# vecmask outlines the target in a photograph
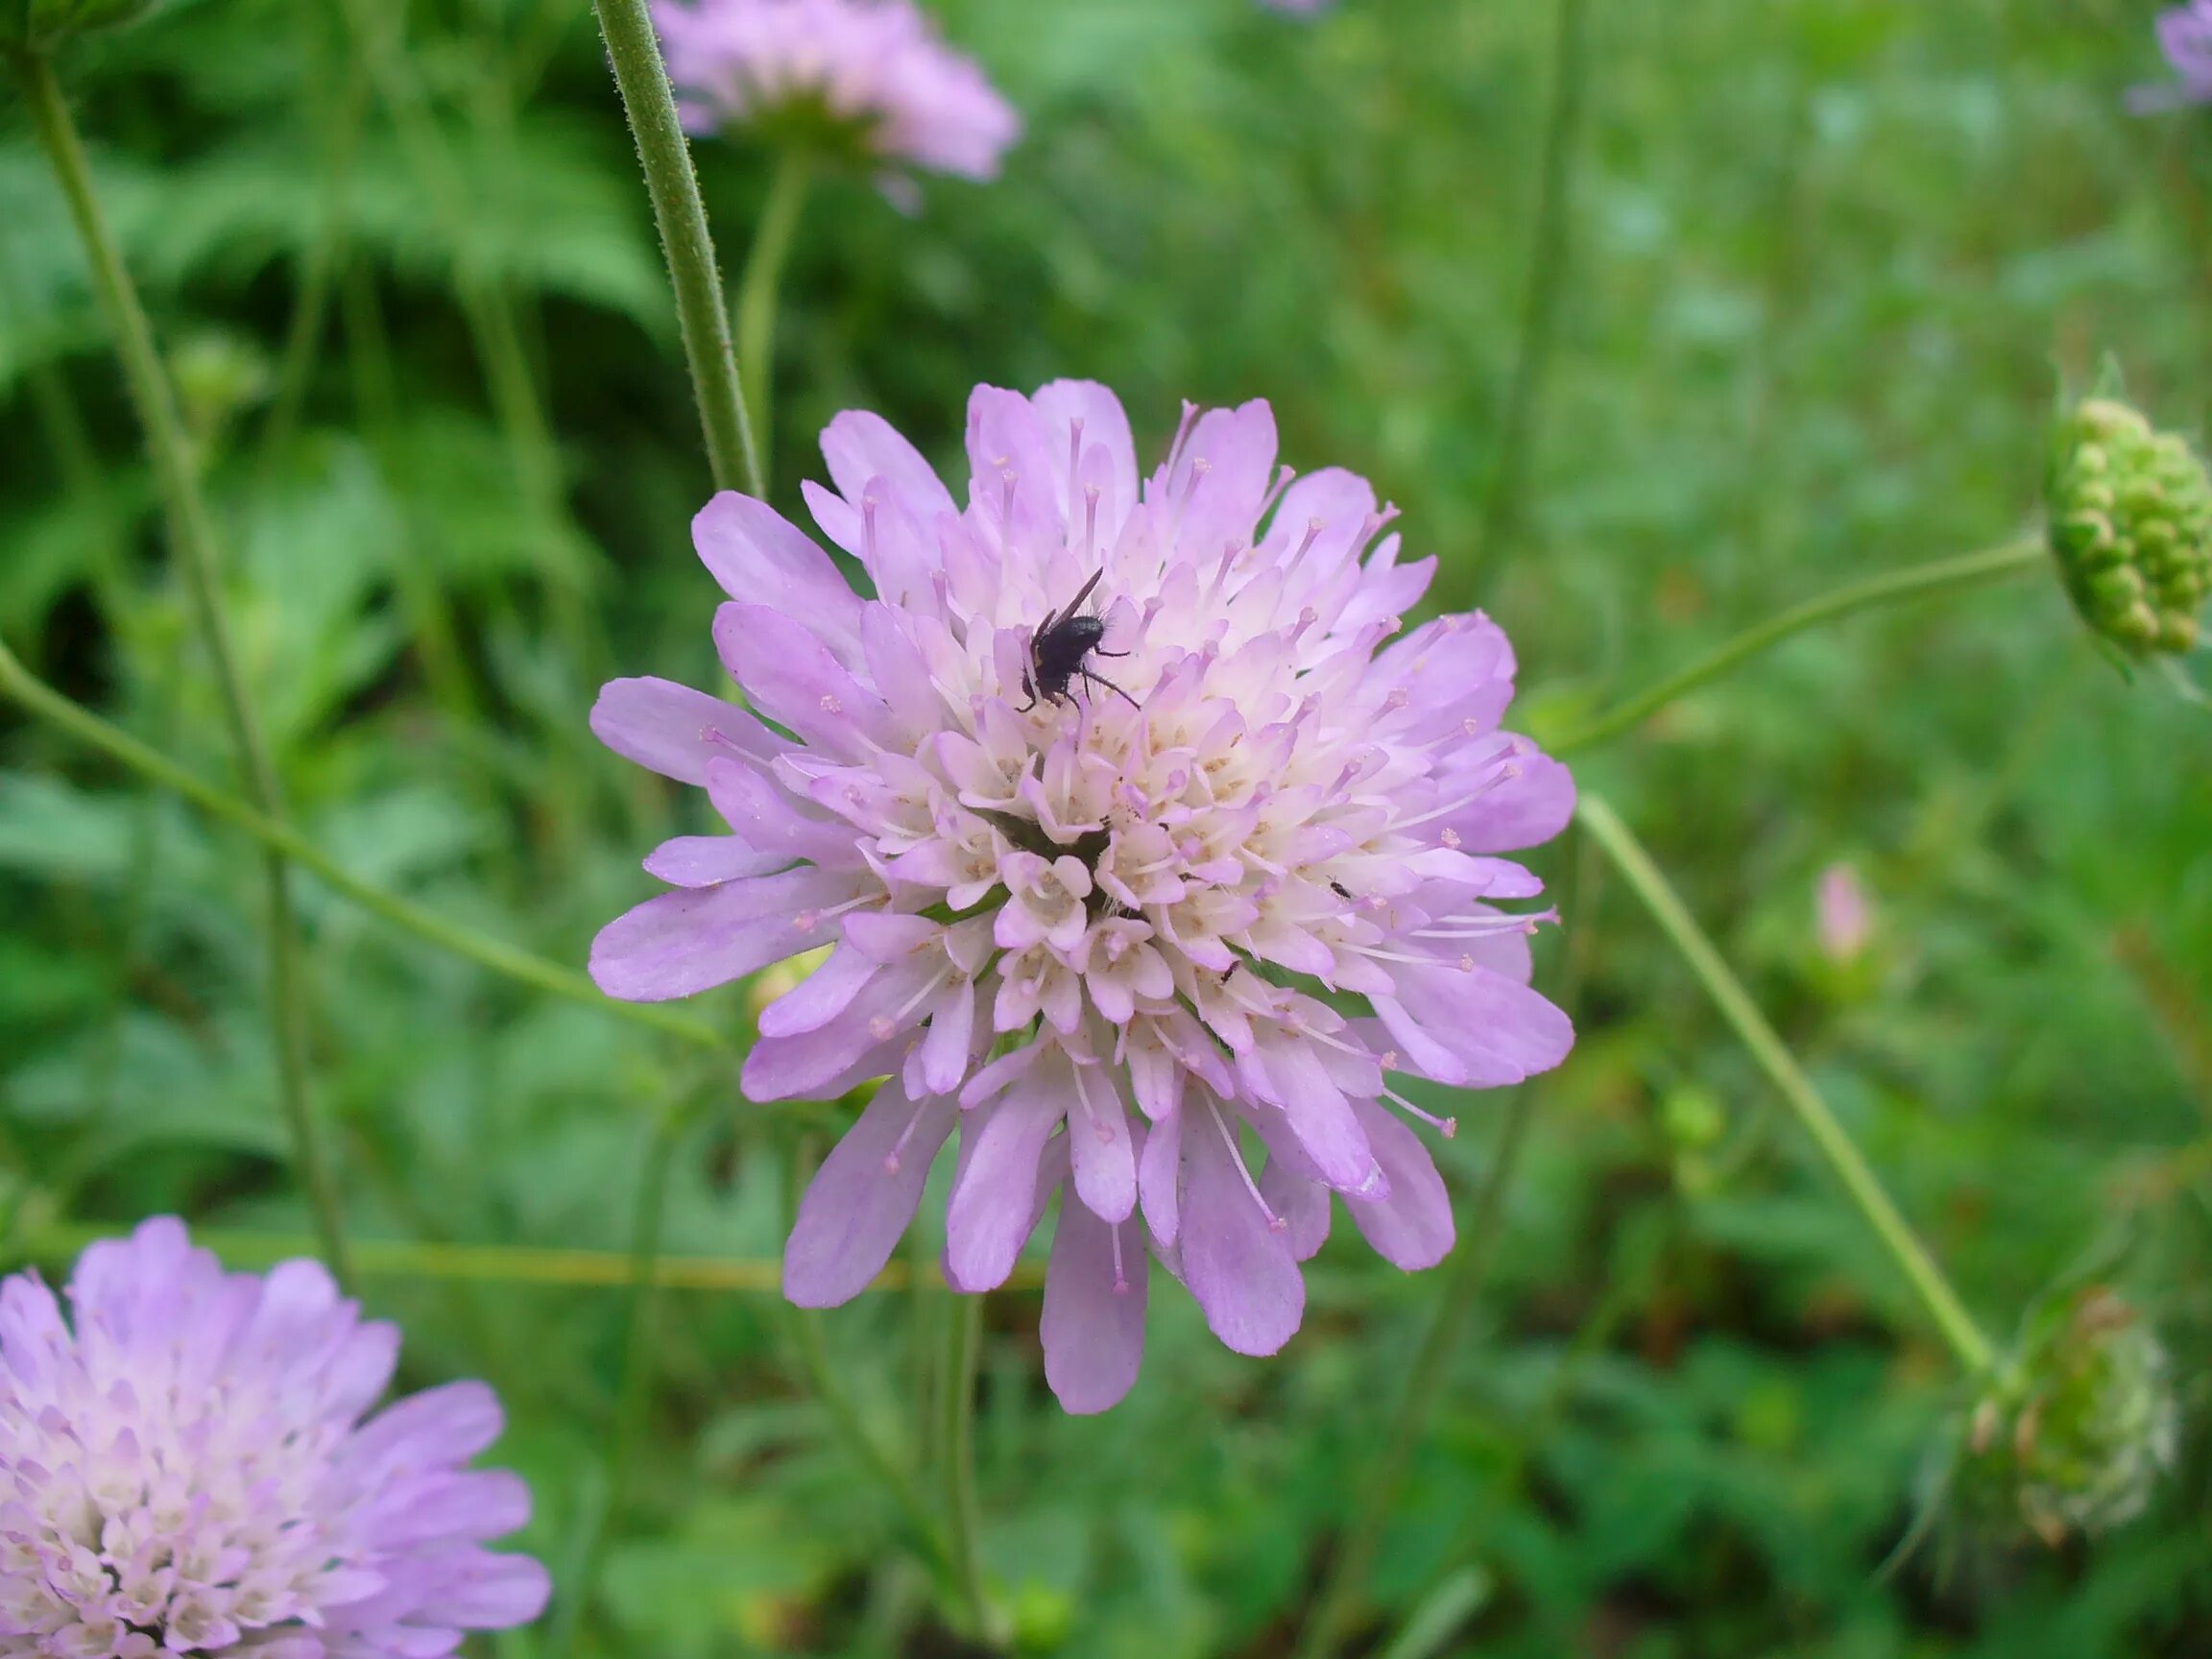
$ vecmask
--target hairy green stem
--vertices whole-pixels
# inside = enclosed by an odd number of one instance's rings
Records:
[[[275,764],[251,701],[231,639],[211,517],[203,495],[198,467],[143,307],[97,195],[89,165],[50,60],[35,53],[15,53],[12,60],[36,131],[69,207],[87,258],[163,500],[172,551],[182,567],[249,792],[261,815],[280,821],[283,798]],[[327,1263],[342,1283],[348,1274],[337,1183],[310,1094],[307,1013],[286,860],[272,849],[263,859],[271,1022],[278,1098],[289,1126],[298,1174],[306,1191]]]
[[[1519,524],[1543,391],[1555,338],[1557,311],[1569,259],[1573,174],[1584,104],[1588,65],[1586,16],[1588,0],[1555,0],[1553,75],[1545,133],[1527,288],[1500,432],[1500,451],[1485,509],[1471,583],[1478,584],[1500,564]]]
[[[1725,1020],[1800,1122],[1859,1212],[1902,1272],[1963,1370],[1972,1378],[1988,1372],[1995,1362],[1993,1348],[1821,1095],[1630,830],[1602,798],[1584,789],[1575,815],[1690,966]]]
[[[981,1636],[987,1628],[988,1613],[977,1546],[979,1523],[974,1443],[974,1404],[985,1296],[958,1295],[946,1322],[947,1341],[943,1384],[941,1436],[944,1480],[943,1504],[947,1520],[950,1560],[954,1585],[964,1603],[970,1632]]]
[[[629,1021],[711,1048],[732,1049],[731,1040],[706,1022],[655,1004],[623,1002],[608,998],[586,976],[525,950],[479,935],[422,905],[381,889],[348,873],[283,821],[198,777],[32,676],[4,643],[0,643],[0,691],[37,718],[253,837],[276,859],[303,867],[336,892],[392,925],[478,965],[538,990],[597,1008]]]
[[[761,471],[765,477],[772,465],[774,433],[773,421],[774,341],[781,283],[811,177],[812,159],[799,147],[785,147],[778,163],[742,275],[737,304],[737,345]]]
[[[1503,1228],[1506,1203],[1536,1112],[1539,1091],[1524,1084],[1509,1102],[1497,1148],[1420,1348],[1407,1375],[1405,1393],[1393,1415],[1391,1437],[1370,1469],[1357,1506],[1295,1648],[1297,1659],[1325,1659],[1336,1651],[1358,1611],[1388,1519],[1446,1380],[1451,1359],[1487,1276]]]
[[[1599,744],[1630,730],[1671,703],[1801,632],[1863,610],[2006,579],[2043,563],[2050,555],[2039,534],[1981,550],[1863,579],[1787,609],[1743,631],[1713,651],[1584,724],[1547,743],[1551,753],[1560,756]]]
[[[756,498],[766,498],[766,479],[732,345],[730,322],[713,245],[689,151],[645,0],[593,0],[624,110],[635,139],[670,275],[682,339],[716,489],[745,488]]]

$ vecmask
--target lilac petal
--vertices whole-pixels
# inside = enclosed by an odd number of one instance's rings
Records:
[[[1064,1409],[1073,1414],[1093,1414],[1116,1406],[1127,1393],[1139,1374],[1143,1349],[1148,1272],[1144,1252],[1131,1232],[1122,1236],[1117,1262],[1116,1225],[1100,1220],[1079,1201],[1064,1203],[1046,1272],[1040,1334],[1044,1347],[1046,1377]]]
[[[382,1549],[398,1550],[453,1539],[480,1542],[499,1537],[527,1526],[532,1508],[530,1489],[525,1481],[512,1472],[456,1470],[395,1482],[387,1487],[383,1503],[371,1504],[360,1512]]]
[[[1282,1043],[1253,1052],[1262,1058],[1274,1103],[1280,1107],[1302,1150],[1311,1162],[1315,1176],[1331,1187],[1347,1192],[1372,1190],[1381,1180],[1376,1160],[1341,1089],[1333,1081],[1311,1045],[1302,1041]]]
[[[971,469],[971,501],[996,523],[1010,508],[1018,541],[1051,530],[1056,535],[1062,524],[1060,500],[1054,487],[1053,445],[1046,442],[1043,425],[1029,399],[1015,392],[979,384],[972,393],[968,408],[967,446]]]
[[[1068,1089],[1070,1161],[1074,1184],[1081,1202],[1101,1219],[1114,1224],[1129,1218],[1137,1204],[1136,1160],[1126,1110],[1115,1081],[1102,1066],[1077,1080],[1074,1067],[1062,1064]]]
[[[912,514],[924,521],[958,512],[952,498],[931,467],[906,439],[877,414],[850,410],[835,417],[822,434],[821,448],[838,492],[857,510],[869,486],[879,478]]]
[[[839,1078],[881,1075],[898,1068],[912,1038],[905,1036],[919,1014],[902,1011],[931,976],[928,963],[910,963],[874,974],[845,1008],[816,1028],[784,1036],[762,1036],[748,1052],[741,1070],[741,1084],[748,1097],[757,1101],[816,1096]],[[880,1065],[880,1070],[855,1070],[863,1065]]]
[[[785,863],[799,858],[827,867],[854,867],[859,863],[851,827],[804,807],[769,777],[753,768],[722,757],[709,763],[705,780],[710,802],[740,842],[781,856]]]
[[[1449,1192],[1426,1145],[1412,1129],[1377,1102],[1360,1100],[1354,1103],[1389,1182],[1389,1195],[1377,1201],[1347,1195],[1347,1208],[1356,1225],[1378,1253],[1404,1269],[1417,1270],[1434,1265],[1450,1253],[1456,1234]]]
[[[1301,1262],[1311,1259],[1325,1243],[1331,1224],[1331,1189],[1311,1175],[1310,1169],[1300,1170],[1298,1161],[1278,1154],[1271,1148],[1269,1160],[1259,1179],[1260,1191],[1271,1210],[1284,1220],[1292,1254]]]
[[[813,913],[854,896],[854,878],[839,873],[804,868],[709,888],[674,891],[648,901],[606,926],[594,940],[589,967],[593,980],[606,995],[629,1001],[655,1001],[688,996],[731,980],[821,943],[816,926],[805,925]]]
[[[1305,1285],[1286,1230],[1272,1227],[1253,1194],[1248,1191],[1223,1137],[1219,1107],[1201,1098],[1184,1138],[1184,1179],[1179,1247],[1183,1276],[1216,1336],[1235,1352],[1257,1357],[1277,1353],[1299,1328],[1305,1305]]]
[[[590,714],[590,730],[611,750],[660,774],[689,783],[704,783],[710,759],[741,755],[764,763],[790,748],[747,712],[723,700],[656,677],[613,680],[603,686]]]
[[[1449,963],[1431,968],[1397,967],[1393,972],[1398,998],[1372,999],[1395,1036],[1401,1025],[1384,1004],[1392,1002],[1468,1069],[1468,1086],[1484,1087],[1518,1081],[1559,1065],[1573,1046],[1574,1030],[1566,1015],[1530,988],[1478,962],[1470,970]]]
[[[386,1408],[357,1431],[347,1446],[348,1458],[378,1472],[392,1462],[414,1466],[464,1463],[492,1446],[504,1430],[504,1416],[493,1389],[479,1381],[447,1383],[410,1396]]]
[[[1530,749],[1513,759],[1519,774],[1487,787],[1474,803],[1442,822],[1458,836],[1464,850],[1478,854],[1508,853],[1538,845],[1557,835],[1573,817],[1576,797],[1573,777],[1564,764]]]
[[[1184,1118],[1180,1107],[1151,1120],[1139,1160],[1139,1189],[1146,1227],[1163,1249],[1172,1249],[1178,1239],[1180,1217],[1181,1142]]]
[[[1179,545],[1204,562],[1214,561],[1231,542],[1249,538],[1272,477],[1277,451],[1276,424],[1268,403],[1256,399],[1234,409],[1213,409],[1203,414],[1189,435],[1173,477],[1166,482],[1169,500],[1190,493],[1180,519]]]
[[[693,520],[693,538],[699,555],[723,589],[733,599],[774,608],[812,633],[848,665],[859,661],[861,601],[826,553],[811,539],[763,503],[728,490],[714,495]]]
[[[888,710],[874,690],[861,685],[819,638],[770,608],[733,601],[718,607],[713,626],[715,643],[725,664],[763,714],[810,743],[856,759],[872,759],[874,750],[891,745],[895,735]]]
[[[822,1163],[802,1201],[784,1254],[783,1284],[785,1297],[798,1307],[824,1308],[844,1304],[864,1289],[884,1267],[917,1211],[931,1166],[959,1114],[950,1098],[933,1098],[915,1105],[895,1077],[885,1083]]]
[[[1035,1072],[1022,1078],[995,1104],[974,1112],[962,1138],[974,1137],[948,1203],[946,1262],[947,1273],[955,1289],[975,1292],[996,1288],[1009,1276],[1036,1222],[1037,1174],[1047,1140],[1063,1118],[1068,1102],[1064,1094],[1041,1086]]]
[[[846,1010],[880,970],[880,965],[844,942],[839,944],[828,958],[805,979],[760,1011],[757,1028],[762,1037],[785,1037],[819,1029]]]
[[[415,1611],[416,1620],[468,1629],[505,1629],[531,1623],[542,1614],[551,1595],[550,1578],[542,1565],[529,1557],[477,1551],[478,1561],[469,1573],[447,1585]]]
[[[1079,428],[1082,457],[1102,450],[1102,508],[1115,516],[1110,523],[1102,513],[1098,528],[1099,541],[1109,546],[1118,539],[1122,519],[1137,503],[1139,469],[1129,421],[1118,396],[1100,383],[1082,380],[1058,380],[1043,386],[1031,400],[1042,425],[1064,501],[1077,498],[1068,493],[1069,454],[1074,435]]]
[[[757,851],[733,835],[678,836],[661,844],[643,862],[643,868],[657,878],[673,886],[695,888],[773,873],[788,866],[792,861],[788,855]]]

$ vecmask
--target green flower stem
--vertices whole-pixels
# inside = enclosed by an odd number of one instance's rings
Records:
[[[681,334],[714,482],[718,489],[744,488],[757,498],[766,498],[766,480],[732,346],[729,317],[713,245],[689,152],[645,0],[593,0],[625,112],[637,145],[673,287]]]
[[[1885,573],[1851,584],[1785,610],[1745,630],[1701,659],[1670,675],[1608,711],[1547,743],[1550,753],[1559,756],[1594,746],[1627,732],[1680,697],[1719,677],[1794,635],[1852,613],[1888,604],[2009,578],[2045,562],[2050,554],[2039,533],[1987,549]]]
[[[1535,1117],[1539,1092],[1526,1084],[1514,1092],[1489,1170],[1478,1193],[1464,1238],[1454,1254],[1447,1280],[1419,1350],[1407,1373],[1405,1393],[1392,1417],[1393,1434],[1369,1471],[1356,1509],[1301,1634],[1295,1659],[1325,1659],[1336,1652],[1359,1608],[1389,1516],[1444,1384],[1450,1363],[1474,1305],[1485,1282],[1503,1228],[1506,1200]]]
[[[1478,589],[1503,558],[1518,527],[1544,384],[1554,344],[1559,298],[1565,286],[1569,252],[1573,177],[1588,76],[1587,0],[1555,0],[1553,74],[1534,216],[1531,260],[1519,336],[1500,429],[1500,453],[1489,492],[1470,586]]]
[[[603,1562],[610,1522],[620,1513],[630,1492],[633,1466],[642,1440],[655,1368],[661,1285],[657,1275],[663,1240],[666,1191],[677,1149],[694,1118],[684,1100],[664,1104],[646,1145],[634,1205],[624,1305],[624,1334],[610,1459],[575,1569],[564,1583],[565,1593],[548,1635],[547,1649],[558,1659],[572,1653]]]
[[[183,567],[202,636],[214,669],[228,724],[254,806],[274,823],[282,817],[282,795],[275,764],[248,695],[224,607],[214,530],[201,489],[198,468],[142,304],[98,199],[88,162],[50,60],[36,53],[15,53],[12,64],[34,125],[79,232],[148,448],[164,507],[172,551]],[[349,1277],[338,1188],[310,1094],[307,1012],[298,955],[299,936],[285,858],[272,849],[264,856],[268,966],[277,1093],[289,1127],[298,1175],[305,1188],[327,1263],[342,1283]]]
[[[978,1359],[985,1298],[981,1295],[958,1295],[946,1322],[947,1341],[943,1384],[941,1440],[945,1485],[943,1503],[949,1533],[949,1559],[954,1584],[967,1611],[970,1633],[983,1635],[987,1628],[988,1613],[977,1549],[978,1513],[974,1426]]]
[[[909,1533],[923,1551],[930,1568],[943,1583],[957,1583],[955,1563],[943,1532],[924,1498],[911,1473],[866,1425],[831,1366],[822,1335],[821,1315],[811,1310],[789,1310],[793,1342],[812,1395],[825,1410],[837,1441],[892,1501]]]
[[[396,926],[489,970],[548,994],[595,1007],[631,1022],[710,1048],[733,1049],[732,1040],[712,1026],[672,1009],[608,998],[586,976],[525,950],[482,936],[422,905],[385,891],[349,874],[280,819],[206,781],[37,680],[0,642],[0,691],[34,716],[244,831],[260,843],[280,865],[287,861],[304,868],[336,892]]]
[[[1576,809],[1577,822],[1592,836],[1688,963],[1726,1021],[1804,1127],[1861,1214],[1897,1264],[1968,1377],[1978,1377],[1993,1369],[1994,1350],[1820,1094],[1632,832],[1602,798],[1585,789]]]
[[[778,163],[739,283],[736,334],[739,361],[749,396],[750,418],[757,447],[759,466],[764,476],[772,466],[773,421],[774,338],[781,282],[811,179],[812,159],[799,147],[785,147]]]

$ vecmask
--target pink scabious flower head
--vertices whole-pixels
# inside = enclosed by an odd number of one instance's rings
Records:
[[[764,1010],[742,1076],[752,1099],[829,1098],[886,1077],[806,1192],[785,1256],[786,1294],[809,1307],[842,1303],[874,1278],[915,1213],[933,1158],[958,1129],[944,1269],[955,1288],[980,1292],[1004,1282],[1056,1190],[1063,1193],[1042,1313],[1047,1378],[1068,1409],[1101,1410],[1132,1384],[1141,1356],[1148,1254],[1190,1287],[1220,1339],[1242,1354],[1275,1353],[1301,1323],[1302,1269],[1328,1231],[1333,1193],[1382,1254],[1408,1269],[1437,1262],[1454,1240],[1447,1192],[1411,1119],[1451,1132],[1392,1087],[1392,1072],[1465,1088],[1508,1085],[1559,1063],[1573,1041],[1568,1020],[1529,987],[1532,917],[1500,909],[1541,889],[1506,854],[1553,836],[1573,810],[1568,772],[1501,727],[1516,666],[1504,634],[1479,613],[1406,626],[1436,561],[1407,562],[1368,482],[1345,470],[1280,471],[1268,405],[1186,414],[1166,464],[1142,477],[1121,405],[1103,386],[1057,381],[1030,397],[981,386],[969,403],[965,501],[880,418],[840,414],[822,439],[832,487],[805,487],[820,531],[861,563],[876,597],[858,598],[816,541],[757,501],[724,493],[694,522],[698,551],[726,592],[713,637],[754,711],[657,679],[612,683],[593,710],[594,731],[619,754],[705,789],[733,834],[670,840],[645,865],[676,888],[610,924],[593,945],[592,974],[616,998],[681,998],[827,943],[820,967]]]
[[[261,1276],[226,1274],[210,1252],[193,1248],[180,1221],[148,1220],[127,1240],[96,1243],[80,1258],[68,1287],[69,1315],[34,1273],[0,1283],[0,1659],[149,1659],[156,1654],[253,1655],[255,1659],[434,1659],[458,1647],[466,1630],[512,1627],[537,1618],[548,1597],[548,1578],[537,1561],[481,1548],[527,1521],[530,1495],[517,1477],[466,1467],[501,1431],[500,1409],[487,1386],[468,1382],[430,1390],[367,1415],[392,1377],[399,1337],[391,1325],[364,1322],[319,1264],[296,1260]]]
[[[2177,80],[2132,87],[2128,94],[2128,108],[2141,115],[2212,102],[2212,0],[2189,0],[2184,4],[2162,11],[2154,24],[2160,46]]]
[[[1021,119],[973,60],[947,46],[912,0],[656,0],[653,8],[671,79],[679,90],[687,127],[702,133],[741,127],[775,140],[872,164],[911,165],[982,180],[997,177],[1001,154],[1020,135]]]

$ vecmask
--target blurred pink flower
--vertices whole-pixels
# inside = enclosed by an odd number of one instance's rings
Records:
[[[2190,105],[2212,102],[2212,0],[2188,0],[2187,4],[2168,9],[2157,17],[2155,27],[2161,48],[2178,80],[2132,87],[2128,94],[2128,106],[2134,113],[2152,113]]]
[[[857,598],[816,542],[757,500],[722,493],[695,520],[697,550],[731,598],[714,619],[721,658],[757,713],[657,679],[613,682],[594,709],[593,729],[616,752],[706,790],[733,834],[671,840],[645,866],[676,888],[609,925],[592,948],[592,974],[613,997],[682,998],[829,942],[829,958],[764,1011],[742,1078],[752,1099],[830,1098],[889,1074],[805,1194],[785,1256],[786,1294],[810,1307],[849,1300],[880,1270],[916,1211],[932,1159],[958,1127],[945,1270],[962,1291],[1002,1284],[1056,1190],[1065,1190],[1042,1315],[1048,1380],[1070,1410],[1102,1410],[1131,1386],[1142,1356],[1147,1243],[1234,1350],[1272,1354],[1301,1323],[1304,1261],[1322,1243],[1334,1192],[1376,1249],[1404,1268],[1431,1266],[1451,1249],[1454,1214],[1431,1156],[1405,1119],[1438,1124],[1387,1084],[1392,1070],[1455,1087],[1495,1088],[1558,1065],[1573,1042],[1568,1019],[1529,988],[1532,918],[1497,907],[1541,891],[1529,872],[1496,855],[1555,835],[1575,802],[1567,769],[1501,729],[1516,664],[1503,632],[1478,613],[1405,627],[1436,562],[1407,563],[1368,483],[1337,469],[1290,481],[1267,404],[1186,415],[1166,464],[1142,480],[1122,406],[1101,385],[1057,381],[1030,397],[983,386],[970,399],[965,506],[904,439],[873,414],[840,414],[822,439],[833,488],[805,487],[821,531],[863,565],[878,597]]]
[[[1839,965],[1854,961],[1863,953],[1871,935],[1871,916],[1867,897],[1853,866],[1839,862],[1823,869],[1817,880],[1815,904],[1819,946],[1825,958]]]
[[[973,60],[945,45],[928,18],[909,0],[656,0],[653,11],[688,127],[700,132],[750,126],[816,142],[849,142],[864,156],[980,180],[996,178],[1002,153],[1020,135],[1021,119]]]
[[[469,1467],[503,1427],[498,1402],[483,1382],[449,1383],[372,1411],[391,1382],[400,1343],[393,1326],[364,1321],[319,1263],[288,1261],[263,1276],[226,1273],[211,1252],[192,1247],[183,1224],[170,1217],[145,1221],[129,1239],[96,1242],[78,1260],[63,1307],[34,1273],[0,1282],[0,1654],[12,1659],[161,1659],[165,1655],[255,1654],[267,1659],[415,1659],[455,1651],[469,1629],[504,1629],[536,1620],[549,1598],[549,1577],[537,1560],[481,1547],[528,1522],[531,1494],[516,1475]]]

